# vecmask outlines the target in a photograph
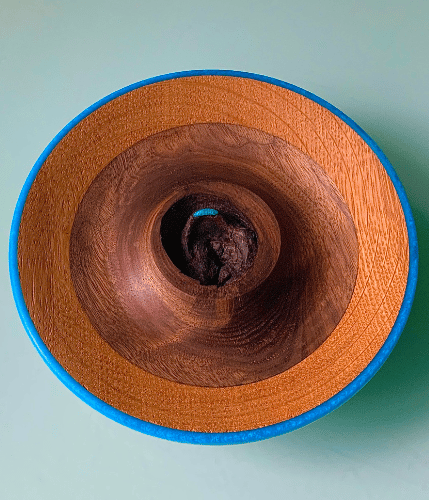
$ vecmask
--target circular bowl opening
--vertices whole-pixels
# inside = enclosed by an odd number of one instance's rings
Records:
[[[57,376],[80,397],[107,416],[140,431],[173,440],[202,443],[233,443],[251,441],[293,430],[320,417],[342,404],[371,378],[393,349],[408,316],[415,288],[417,268],[417,241],[409,205],[394,171],[375,143],[347,117],[320,98],[289,84],[258,75],[205,70],[158,77],[117,92],[92,106],[66,127],[40,156],[21,193],[12,224],[10,251],[12,288],[22,320],[34,344]],[[231,203],[253,226],[257,239],[257,250],[250,268],[221,284],[202,284],[173,263],[161,238],[162,218],[175,203],[190,195],[216,196]],[[207,204],[194,212],[195,217],[215,215]]]

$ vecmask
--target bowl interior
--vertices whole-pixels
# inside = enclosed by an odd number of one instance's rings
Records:
[[[158,376],[184,384],[219,387],[253,383],[281,373],[303,360],[323,343],[341,320],[353,293],[358,268],[358,246],[355,228],[348,208],[338,190],[319,166],[302,152],[280,139],[258,130],[236,125],[211,123],[182,126],[153,135],[137,143],[118,156],[98,174],[87,190],[77,210],[70,239],[70,262],[73,285],[82,307],[96,330],[118,353],[137,366]],[[209,209],[215,214],[193,216],[200,211]]]

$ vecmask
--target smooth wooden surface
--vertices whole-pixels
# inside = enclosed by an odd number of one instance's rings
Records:
[[[175,428],[209,432],[243,430],[271,424],[301,414],[333,396],[359,374],[379,350],[391,329],[400,307],[405,288],[408,268],[407,232],[401,206],[391,182],[376,156],[359,136],[338,118],[317,104],[298,94],[269,84],[241,78],[205,76],[166,81],[141,88],[108,103],[78,124],[54,150],[39,173],[29,194],[22,218],[19,241],[20,273],[24,297],[36,327],[51,352],[73,377],[94,394],[120,410],[148,421]],[[74,218],[81,200],[97,174],[117,156],[138,141],[152,134],[173,127],[204,122],[231,123],[256,128],[285,140],[302,151],[320,165],[336,185],[349,208],[356,228],[359,246],[359,266],[355,289],[343,318],[325,342],[304,360],[288,370],[260,382],[233,387],[213,388],[197,387],[169,381],[142,370],[119,355],[98,334],[83,311],[74,290],[70,275],[69,242]]]
[[[135,365],[155,375],[184,384],[215,387],[234,386],[263,380],[283,372],[303,360],[323,343],[341,320],[352,295],[357,274],[358,252],[356,233],[349,211],[338,191],[320,167],[306,155],[283,140],[257,130],[240,126],[214,123],[190,125],[164,131],[139,142],[113,160],[91,184],[78,208],[71,235],[70,255],[71,277],[81,305],[96,330],[113,349]],[[173,263],[163,247],[160,228],[170,208],[194,195],[195,202],[182,206],[183,222],[171,222],[179,231],[186,230],[195,210],[210,204],[226,217],[233,215],[257,234],[258,247],[253,264],[240,275],[221,286],[207,286],[181,272],[184,262]],[[191,258],[187,249],[181,259]],[[180,232],[176,237],[181,242]]]

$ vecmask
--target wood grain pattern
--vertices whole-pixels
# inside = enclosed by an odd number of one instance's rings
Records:
[[[262,380],[282,372],[301,361],[322,344],[340,321],[352,295],[357,274],[358,246],[352,218],[338,191],[320,167],[307,156],[281,139],[257,130],[235,125],[217,124],[199,124],[170,129],[140,141],[113,160],[93,181],[78,208],[71,235],[70,254],[71,275],[78,298],[95,329],[122,356],[149,372],[176,382],[211,387],[233,386]],[[198,209],[210,203],[223,214],[234,214],[257,233],[258,249],[253,265],[238,278],[221,287],[203,285],[182,273],[168,258],[162,244],[160,226],[170,208],[192,195],[196,202],[182,208],[185,221]]]
[[[358,134],[328,110],[300,94],[268,83],[245,78],[222,76],[194,76],[159,82],[136,89],[107,103],[77,124],[56,146],[40,170],[28,195],[22,216],[19,237],[19,270],[23,294],[32,319],[41,337],[60,364],[80,383],[99,398],[118,409],[143,420],[178,429],[211,432],[237,431],[265,426],[302,414],[330,398],[352,381],[370,362],[382,346],[393,326],[402,302],[408,274],[408,242],[406,225],[400,202],[394,187],[378,158]],[[170,381],[143,370],[120,355],[99,335],[84,312],[73,287],[70,270],[69,247],[73,222],[80,202],[97,175],[116,157],[137,142],[157,132],[193,123],[229,123],[257,129],[280,138],[299,149],[317,163],[333,181],[350,209],[359,242],[359,267],[353,295],[341,321],[321,346],[295,366],[275,376],[253,383],[230,387],[198,387]]]

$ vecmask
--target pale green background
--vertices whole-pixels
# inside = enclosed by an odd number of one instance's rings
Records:
[[[429,122],[429,1],[252,0],[116,1],[2,0],[0,6],[0,85],[1,245],[0,426],[0,498],[5,500],[168,499],[265,499],[269,498],[334,500],[387,499],[429,499],[429,367],[428,306],[429,179],[428,156]],[[388,156],[406,188],[416,220],[420,243],[421,267],[416,299],[409,322],[397,347],[378,375],[347,404],[319,421],[290,434],[259,443],[215,448],[171,443],[137,433],[98,414],[66,389],[44,364],[27,337],[12,300],[6,263],[8,236],[14,205],[27,175],[42,150],[66,123],[102,96],[138,80],[168,72],[207,68],[233,69],[259,73],[285,80],[315,93],[344,111],[375,139]]]

